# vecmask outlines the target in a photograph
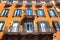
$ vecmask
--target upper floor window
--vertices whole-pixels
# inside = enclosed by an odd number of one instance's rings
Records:
[[[44,17],[45,15],[43,10],[39,9],[38,11],[37,9],[38,16]]]
[[[50,17],[57,17],[57,16],[54,10],[48,10]]]
[[[22,12],[22,10],[20,9],[16,9],[14,12],[14,16],[21,16]]]
[[[0,21],[0,32],[3,28],[5,23],[4,21]]]
[[[7,0],[7,4],[13,4],[13,0]]]
[[[1,16],[6,16],[7,18],[9,11],[9,9],[4,9],[1,14]]]
[[[19,21],[14,21],[11,26],[10,29],[11,32],[19,32],[19,31],[20,27],[19,29],[20,23]]]
[[[38,24],[38,30],[41,32],[51,32],[51,29],[49,24],[48,21],[39,21]]]
[[[33,22],[24,22],[24,31],[27,32],[33,32]]]
[[[33,15],[33,10],[31,9],[27,9],[26,11],[26,15]]]
[[[60,21],[53,21],[54,26],[56,30],[60,30]]]

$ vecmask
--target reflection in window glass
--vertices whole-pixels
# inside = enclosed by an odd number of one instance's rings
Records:
[[[56,17],[56,14],[54,10],[49,10],[49,13],[51,17]]]
[[[0,21],[0,32],[2,30],[5,22],[4,21]]]
[[[29,32],[33,32],[33,22],[24,22],[24,31]]]
[[[26,11],[26,15],[33,15],[33,10],[31,9],[27,9]]]
[[[55,29],[58,30],[60,30],[60,21],[53,21]]]
[[[4,9],[1,14],[1,16],[8,16],[9,10],[10,9]]]
[[[37,9],[38,16],[45,16],[44,11],[39,9],[38,11]]]
[[[50,32],[51,30],[50,26],[49,25],[48,21],[39,21],[38,24],[39,27],[38,28],[40,32]]]
[[[20,9],[16,9],[14,15],[15,16],[21,16],[22,12],[22,10]]]
[[[11,26],[11,32],[19,32],[19,28],[20,22],[18,21],[14,21]]]

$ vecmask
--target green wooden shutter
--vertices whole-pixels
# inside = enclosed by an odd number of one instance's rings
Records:
[[[45,21],[47,30],[49,33],[50,29],[50,26],[48,21]]]
[[[32,26],[33,30],[31,31],[34,31],[34,22],[32,22]]]
[[[28,31],[27,30],[27,22],[24,22],[24,32]]]
[[[38,23],[38,31],[42,31],[41,30],[40,20]]]

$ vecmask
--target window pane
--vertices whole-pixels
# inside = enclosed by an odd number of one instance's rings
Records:
[[[8,16],[9,10],[10,9],[4,9],[1,14],[1,16]]]
[[[11,26],[11,32],[19,32],[19,28],[20,22],[18,21],[14,21]]]
[[[60,30],[60,21],[53,21],[55,29],[58,30]]]
[[[51,29],[48,22],[46,21],[41,21],[39,22],[38,23],[39,28],[38,26],[38,28],[40,32],[50,32],[51,30]]]
[[[45,16],[44,11],[42,10],[37,10],[38,16]]]
[[[32,15],[33,14],[33,10],[31,9],[27,9],[26,11],[26,15]]]
[[[13,0],[7,0],[7,4],[13,4]]]
[[[56,14],[54,10],[49,10],[49,13],[51,17],[56,17]]]
[[[0,32],[2,30],[5,22],[4,21],[0,21]]]
[[[25,30],[23,31],[29,32],[33,32],[33,22],[25,22],[24,26]]]
[[[16,9],[14,15],[15,16],[21,16],[22,12],[22,10],[20,9]]]

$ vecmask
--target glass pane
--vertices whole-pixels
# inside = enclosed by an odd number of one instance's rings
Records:
[[[19,32],[19,28],[20,22],[18,21],[14,21],[12,24],[11,28],[11,32]]]
[[[2,12],[1,16],[8,16],[9,10],[10,9],[4,9]]]
[[[32,32],[33,30],[33,22],[26,22],[24,26],[25,26],[26,33],[27,32]]]
[[[5,22],[4,21],[0,21],[0,32],[2,30]]]
[[[58,21],[59,29],[60,27],[60,21]]]
[[[38,16],[45,16],[44,11],[42,10],[37,10]]]
[[[18,9],[16,9],[14,15],[15,16],[21,16],[22,12],[22,10]]]
[[[55,17],[56,15],[54,10],[49,10],[49,13],[51,17]]]
[[[40,25],[41,27],[42,32],[46,32],[46,28],[45,30],[46,24],[42,22]]]
[[[38,26],[39,31],[44,32],[50,32],[51,30],[51,29],[48,22],[46,21],[42,21],[38,22],[39,24],[38,23],[39,27]]]
[[[7,4],[13,4],[13,0],[7,0]]]
[[[31,9],[27,9],[26,11],[26,15],[32,15],[33,14],[33,10]]]
[[[54,25],[56,30],[60,30],[60,22],[58,21],[53,21]]]

